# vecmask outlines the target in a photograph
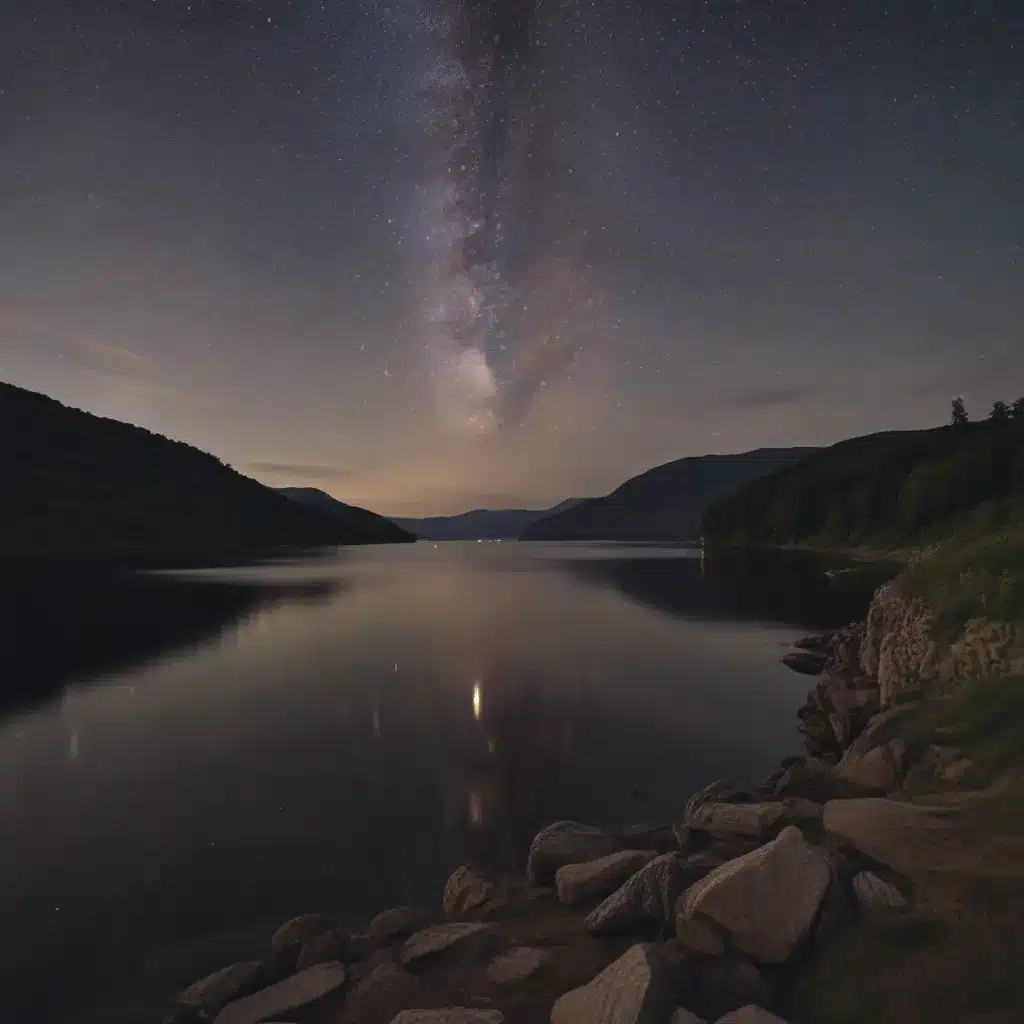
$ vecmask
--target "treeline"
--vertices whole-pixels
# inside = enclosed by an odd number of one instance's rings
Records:
[[[1024,508],[1024,400],[996,404],[987,420],[971,423],[961,398],[954,402],[950,425],[926,431],[875,435],[847,440],[806,458],[794,466],[745,487],[707,510],[703,522],[705,538],[716,544],[780,544],[809,543],[897,547],[936,537],[951,530],[985,505],[997,522],[1000,515],[1014,517]]]

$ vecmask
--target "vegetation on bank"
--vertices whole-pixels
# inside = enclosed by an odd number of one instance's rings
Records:
[[[703,522],[705,538],[718,544],[811,544],[850,547],[865,546],[888,550],[926,545],[943,539],[970,520],[982,505],[1003,506],[1000,514],[1006,516],[1006,503],[1024,504],[1024,403],[1014,403],[1013,409],[1000,405],[996,415],[983,422],[963,422],[955,412],[956,423],[926,431],[879,434],[847,440],[811,455],[791,467],[755,481],[707,509]]]
[[[185,552],[241,552],[280,546],[388,542],[414,539],[384,518],[360,510],[357,521],[341,522],[297,504],[190,445],[171,440],[135,426],[72,409],[48,397],[0,382],[0,555],[115,554]]]

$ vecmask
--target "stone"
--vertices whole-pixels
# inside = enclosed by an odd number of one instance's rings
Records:
[[[788,1024],[783,1019],[757,1005],[748,1005],[732,1012],[720,1018],[715,1024]]]
[[[721,803],[745,802],[747,795],[729,784],[723,780],[716,780],[693,794],[686,803],[680,824],[684,827],[690,826],[694,816],[701,807],[708,803],[716,802]]]
[[[710,1021],[716,1021],[723,1015],[750,1004],[770,1007],[772,1003],[771,993],[764,977],[757,967],[746,961],[728,957],[701,958],[693,957],[687,963],[687,993],[683,1001],[695,1011]]]
[[[891,708],[873,715],[869,720],[862,731],[848,746],[845,753],[851,756],[862,756],[883,742],[882,737],[887,726],[902,714],[903,708]]]
[[[672,826],[663,826],[655,827],[639,825],[630,827],[622,832],[620,838],[625,849],[632,850],[647,850],[657,854],[670,852],[678,848],[679,843]]]
[[[666,925],[671,919],[675,903],[685,887],[683,870],[676,854],[666,854],[655,858],[631,876],[622,886],[609,896],[586,917],[585,926],[592,934],[611,934]]]
[[[358,982],[346,999],[341,1013],[332,1024],[372,1024],[383,1019],[389,1019],[418,998],[420,986],[417,977],[390,959],[375,965],[370,972]]]
[[[741,837],[767,837],[785,816],[786,808],[782,802],[760,803],[742,803],[706,802],[697,808],[692,815],[689,824],[692,829],[722,838]]]
[[[860,799],[831,801],[825,805],[823,822],[826,833],[846,843],[870,859],[903,875],[912,875],[921,871],[963,870],[976,863],[979,854],[954,826],[940,815],[915,805],[885,798],[862,798]]]
[[[247,961],[228,966],[192,984],[177,997],[176,1002],[179,1006],[203,1011],[208,1015],[212,1016],[229,1003],[250,994],[261,986],[266,976],[263,963],[259,961]]]
[[[393,908],[378,914],[370,921],[363,933],[364,937],[372,943],[381,944],[393,940],[404,938],[421,929],[428,922],[429,914],[421,908],[406,905]]]
[[[549,950],[526,947],[515,947],[507,952],[495,958],[487,967],[486,976],[491,983],[498,985],[506,985],[519,983],[535,973],[551,961],[552,955]]]
[[[503,1024],[504,1016],[499,1010],[457,1007],[449,1007],[438,1009],[424,1009],[404,1010],[392,1019],[391,1024]]]
[[[283,1018],[321,1001],[342,988],[347,978],[345,965],[338,963],[328,963],[309,968],[275,984],[226,1005],[215,1018],[215,1024],[257,1024]]]
[[[303,942],[315,934],[333,929],[336,924],[334,920],[321,914],[305,914],[293,918],[284,923],[276,930],[271,939],[271,945],[274,950],[280,950],[294,946],[301,946]]]
[[[530,885],[546,885],[552,881],[558,869],[566,865],[594,860],[615,852],[621,848],[620,842],[604,830],[573,821],[560,821],[547,826],[534,838],[529,851],[527,865],[527,880]]]
[[[559,902],[571,906],[606,897],[657,855],[652,850],[625,850],[592,861],[564,866],[555,873],[555,880]]]
[[[804,650],[793,650],[784,655],[780,660],[783,665],[800,674],[813,675],[820,675],[825,669],[827,658],[825,654]]]
[[[677,905],[677,933],[684,944],[695,951],[719,955],[731,947],[765,964],[786,962],[809,932],[832,877],[829,861],[823,851],[807,842],[795,826],[788,826],[773,840],[746,855],[721,866],[686,891]]]
[[[447,881],[443,891],[442,907],[446,916],[451,917],[460,916],[485,904],[495,894],[495,886],[492,882],[466,865],[462,865],[454,871]]]
[[[906,907],[906,901],[902,894],[897,887],[886,881],[873,872],[864,870],[855,875],[852,882],[853,889],[859,905],[866,910],[872,910],[882,908],[900,909]]]
[[[865,790],[880,794],[888,793],[898,787],[904,775],[906,760],[906,744],[902,738],[897,738],[878,746],[859,756],[847,754],[840,761],[837,770],[839,777]]]
[[[706,1024],[703,1020],[684,1007],[678,1007],[673,1011],[668,1024]]]
[[[952,785],[969,785],[977,783],[982,777],[974,761],[967,757],[960,757],[939,769],[937,773],[940,779]]]
[[[296,965],[296,970],[300,971],[318,964],[349,959],[350,947],[345,938],[334,929],[312,935],[303,941]]]
[[[428,928],[415,933],[405,940],[399,955],[400,962],[406,965],[443,952],[472,940],[479,941],[488,939],[498,934],[498,927],[492,923],[474,922],[453,922]]]
[[[831,799],[869,795],[859,786],[839,776],[836,766],[818,758],[809,756],[798,763],[789,766],[776,782],[772,795],[773,799],[806,799],[821,805]]]
[[[669,964],[653,945],[641,943],[633,946],[587,984],[564,994],[555,1003],[551,1012],[551,1024],[665,1024],[676,1006],[675,987]]]

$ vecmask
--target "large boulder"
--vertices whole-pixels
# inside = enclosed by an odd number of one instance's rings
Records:
[[[484,905],[495,893],[494,883],[468,866],[462,865],[453,872],[447,881],[443,891],[442,906],[445,916],[454,917],[463,915]]]
[[[689,955],[684,959],[682,1002],[700,1016],[715,1022],[723,1015],[749,1004],[771,1007],[773,1001],[769,986],[759,969],[748,961],[730,957],[705,957]]]
[[[424,927],[430,916],[427,911],[415,906],[403,905],[379,913],[370,921],[363,933],[363,938],[373,945],[382,945],[392,941],[405,938]]]
[[[798,649],[786,653],[780,660],[782,664],[796,672],[808,675],[820,675],[826,667],[827,656],[821,653]]]
[[[210,1017],[214,1016],[227,1004],[252,993],[262,986],[267,979],[264,963],[258,961],[249,961],[230,965],[192,984],[179,995],[175,1002],[177,1007],[201,1012]]]
[[[398,958],[402,964],[407,965],[444,952],[471,942],[483,943],[499,935],[499,928],[494,923],[474,922],[453,922],[428,928],[413,934],[402,945]]]
[[[659,856],[634,873],[621,887],[609,896],[588,915],[585,922],[586,927],[592,934],[610,934],[665,926],[671,919],[676,901],[689,881],[677,856],[671,853]]]
[[[302,944],[296,963],[296,970],[300,971],[319,964],[353,959],[353,949],[346,937],[335,929],[310,935]]]
[[[560,821],[547,826],[534,838],[529,851],[527,863],[527,879],[530,885],[549,885],[558,870],[566,865],[594,860],[622,849],[620,841],[602,829],[572,821]]]
[[[551,1012],[551,1024],[665,1024],[670,1018],[676,1003],[673,970],[657,948],[650,944],[635,944],[587,984],[564,994],[555,1003]]]
[[[905,741],[898,737],[859,755],[850,753],[845,754],[837,767],[837,775],[845,781],[863,790],[876,794],[884,794],[890,792],[898,787],[905,773],[907,754]]]
[[[732,803],[709,801],[697,808],[691,817],[689,824],[693,830],[721,838],[744,837],[755,838],[768,837],[783,819],[786,811],[785,805],[780,802],[758,803]]]
[[[883,879],[873,872],[865,870],[856,874],[852,881],[853,890],[859,904],[864,910],[887,909],[900,909],[906,907],[906,899],[895,885]]]
[[[487,967],[486,976],[491,983],[497,985],[509,985],[516,984],[531,976],[550,962],[552,955],[549,950],[521,946],[515,947],[495,958]]]
[[[289,948],[299,948],[309,938],[322,932],[328,931],[336,927],[336,923],[334,919],[321,914],[310,913],[297,916],[285,922],[274,933],[271,939],[271,945],[274,950],[281,950]]]
[[[592,861],[567,865],[559,869],[555,875],[555,880],[559,902],[571,906],[607,896],[656,856],[653,850],[625,850]]]
[[[325,1000],[344,986],[347,977],[345,965],[338,963],[329,963],[311,967],[275,984],[226,1005],[216,1016],[214,1024],[262,1024],[267,1021],[289,1017]]]
[[[383,960],[371,969],[355,986],[346,998],[341,1013],[331,1024],[374,1024],[382,1020],[388,1020],[400,1011],[415,1003],[419,995],[420,987],[418,979],[410,972],[391,960]]]
[[[915,805],[885,798],[861,798],[863,799],[831,801],[825,805],[823,822],[826,833],[852,847],[868,858],[886,866],[903,875],[911,875],[923,871],[965,870],[977,863],[978,853],[952,822],[938,814]]]
[[[786,962],[809,932],[831,879],[831,869],[825,852],[807,842],[797,828],[789,825],[773,840],[742,857],[721,866],[686,891],[677,905],[677,932],[683,943],[694,951],[718,955],[732,948],[766,964]]]

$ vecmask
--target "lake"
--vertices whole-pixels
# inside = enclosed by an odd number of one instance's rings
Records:
[[[139,573],[91,567],[23,567],[0,575],[3,682],[0,704],[0,894],[4,923],[0,1020],[118,1024],[158,1018],[164,1000],[201,974],[263,950],[276,923],[306,911],[337,912],[356,927],[379,910],[401,903],[437,903],[449,871],[468,858],[502,870],[522,870],[531,836],[552,819],[571,818],[608,826],[671,822],[693,790],[718,777],[755,785],[799,747],[795,714],[811,682],[778,665],[784,646],[804,632],[835,627],[862,615],[883,568],[828,579],[821,559],[782,555],[703,560],[691,549],[605,545],[421,544],[308,553],[247,566]]]

